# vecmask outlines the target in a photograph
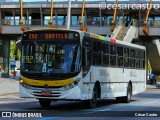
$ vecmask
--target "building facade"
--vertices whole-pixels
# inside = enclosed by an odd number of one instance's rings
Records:
[[[4,69],[4,73],[3,75],[4,77],[8,77],[11,72],[12,68],[11,65],[14,60],[14,58],[16,62],[19,58],[14,54],[15,50],[15,44],[17,40],[21,39],[22,32],[20,29],[20,23],[19,25],[20,17],[20,12],[19,3],[17,2],[13,2],[13,0],[8,1],[6,0],[1,0],[0,11],[0,32],[1,30],[0,39],[0,66]],[[84,25],[87,26],[89,32],[106,36],[111,34],[110,28],[110,24],[113,17],[113,14],[114,10],[112,9],[99,9],[99,2],[93,2],[89,1],[91,2],[86,2],[85,9],[84,21]],[[43,2],[24,2],[23,6],[24,6],[23,12],[24,12],[23,18],[24,22],[24,25],[28,26],[30,29],[49,28],[48,21],[50,18],[50,1],[45,0],[47,1]],[[145,19],[146,12],[146,8],[145,10],[138,9],[134,10],[130,9],[127,9],[123,10],[121,9],[117,11],[117,16],[116,23],[118,24],[119,19],[120,20],[125,21],[126,17],[129,20],[133,19],[137,19],[139,24],[139,36],[144,36],[143,31],[142,33],[141,28]],[[64,2],[55,2],[54,4],[53,21],[53,25],[59,28],[66,28],[67,18],[67,14],[68,2],[66,1]],[[79,29],[79,22],[81,19],[81,9],[82,3],[80,2],[72,2],[71,19],[71,29]],[[159,16],[160,10],[158,9],[156,10],[152,10],[151,15],[149,19],[149,25],[151,30],[150,35],[155,36],[159,36],[159,34],[157,30],[160,30],[159,28],[160,24],[160,14]],[[106,4],[112,4],[115,2],[113,1],[106,1]],[[16,66],[18,68],[21,66],[17,63]],[[153,24],[156,20],[157,25]],[[129,4],[133,0],[130,0]],[[121,2],[124,3],[128,3],[126,2]],[[159,4],[160,5],[158,1],[157,4]],[[136,2],[137,3],[140,1]]]

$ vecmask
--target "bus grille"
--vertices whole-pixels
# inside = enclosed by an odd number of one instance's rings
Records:
[[[42,96],[41,91],[33,91],[33,95],[40,97],[58,97],[62,94],[59,92],[51,92],[51,95],[43,95]]]

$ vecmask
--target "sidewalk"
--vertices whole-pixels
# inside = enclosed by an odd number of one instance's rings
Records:
[[[152,84],[154,85],[147,84],[147,86],[145,87],[150,88],[160,88],[160,82],[157,82],[157,84]]]
[[[160,82],[156,82],[158,83],[153,85],[157,87],[160,88]]]
[[[2,96],[8,94],[19,93],[19,81],[15,79],[5,78],[0,78],[0,96]]]

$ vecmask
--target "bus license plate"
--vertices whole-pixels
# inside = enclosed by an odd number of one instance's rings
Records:
[[[47,96],[51,96],[52,92],[50,91],[42,91],[41,94]]]

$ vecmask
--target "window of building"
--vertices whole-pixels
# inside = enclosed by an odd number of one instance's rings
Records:
[[[48,25],[48,21],[50,20],[50,16],[44,16],[44,25]],[[54,27],[56,24],[56,16],[53,16],[52,23]]]
[[[100,17],[93,16],[89,16],[89,18],[87,20],[87,25],[99,25]]]
[[[66,17],[64,16],[57,16],[58,22],[58,26],[60,26],[65,25],[66,19]]]
[[[15,41],[11,41],[10,44],[10,56],[11,58],[15,57],[16,42]]]
[[[78,16],[73,16],[71,17],[72,23],[71,21],[72,25],[73,26],[79,25],[78,18]]]

